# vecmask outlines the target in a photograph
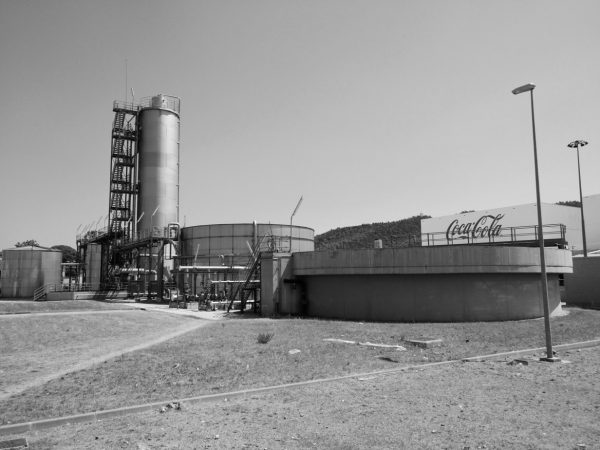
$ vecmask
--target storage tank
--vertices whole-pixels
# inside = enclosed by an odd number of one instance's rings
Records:
[[[172,96],[160,94],[150,98],[142,99],[138,116],[138,150],[139,154],[138,169],[139,189],[137,211],[138,224],[137,229],[141,237],[148,236],[149,230],[154,229],[154,235],[163,235],[163,231],[169,223],[178,222],[179,210],[179,177],[180,99]]]
[[[102,248],[101,244],[91,243],[87,245],[87,250],[85,254],[86,280],[87,289],[94,290],[100,290],[102,262]]]
[[[2,297],[7,298],[32,298],[35,290],[40,287],[52,284],[60,286],[62,282],[61,275],[62,252],[59,250],[30,246],[26,247],[12,248],[3,250],[3,269],[1,273],[0,285],[2,289]]]
[[[246,265],[251,254],[250,247],[265,251],[269,250],[286,252],[290,252],[290,233],[291,235],[291,252],[308,251],[314,251],[314,230],[307,227],[278,224],[255,223],[221,224],[201,225],[186,227],[181,230],[182,256],[182,265],[219,265],[224,264],[231,265]]]

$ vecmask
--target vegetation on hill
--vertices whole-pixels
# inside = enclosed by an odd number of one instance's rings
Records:
[[[354,249],[366,249],[374,247],[374,241],[378,239],[382,239],[384,248],[395,247],[406,247],[410,245],[420,245],[421,219],[431,218],[426,215],[419,215],[409,218],[391,222],[384,222],[337,228],[316,236],[315,237],[315,250]]]
[[[576,207],[581,207],[581,203],[580,201],[572,200],[570,201],[560,201],[556,203],[558,205]]]

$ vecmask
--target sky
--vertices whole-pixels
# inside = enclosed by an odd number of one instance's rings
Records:
[[[596,0],[360,0],[129,0],[0,0],[0,249],[13,247],[16,242],[33,239],[45,246],[75,244],[78,227],[101,222],[108,212],[112,100],[137,99],[161,93],[181,97],[180,223],[187,226],[215,223],[261,222],[288,223],[300,196],[304,199],[293,220],[295,225],[311,226],[317,234],[339,227],[397,220],[421,214],[436,216],[536,202],[530,96],[510,94],[513,88],[529,82],[536,84],[534,99],[542,203],[579,199],[576,153],[565,145],[578,138],[590,142],[580,153],[583,196],[600,193],[600,3]]]

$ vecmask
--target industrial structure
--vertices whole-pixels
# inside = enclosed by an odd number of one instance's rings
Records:
[[[123,281],[134,281],[138,283],[138,290],[162,299],[169,285],[164,283],[171,279],[166,261],[173,259],[177,253],[179,234],[179,149],[180,123],[180,98],[160,94],[155,96],[142,99],[138,104],[114,101],[113,106],[114,117],[111,135],[111,155],[107,227],[101,231],[85,230],[77,237],[77,250],[81,263],[80,280],[94,290],[118,288]]]
[[[113,102],[114,117],[111,135],[111,155],[107,228],[100,230],[84,230],[77,237],[77,250],[81,264],[79,278],[82,285],[93,291],[120,290],[126,286],[129,295],[138,298],[164,300],[209,298],[227,305],[229,309],[235,306],[244,309],[248,300],[257,308],[260,301],[260,253],[266,251],[314,251],[314,230],[300,226],[256,223],[201,225],[184,228],[179,225],[180,98],[161,94],[143,99],[138,103]]]
[[[77,237],[78,268],[76,290],[86,291],[90,298],[128,296],[140,300],[169,300],[171,306],[186,306],[188,300],[198,300],[198,306],[243,310],[251,307],[264,316],[286,314],[342,319],[388,321],[452,321],[513,320],[540,317],[545,313],[539,303],[541,263],[534,247],[539,244],[533,204],[421,220],[421,247],[383,248],[379,239],[371,249],[314,251],[314,229],[291,224],[302,198],[291,215],[289,225],[252,222],[180,226],[179,186],[180,150],[180,99],[160,94],[135,102],[114,102],[111,136],[107,226],[98,229],[99,222],[82,230]],[[550,309],[560,311],[565,279],[573,273],[572,253],[580,249],[578,208],[544,204],[544,241]],[[38,285],[34,298],[64,298],[65,292],[57,292],[56,268],[60,268],[60,253],[6,251],[2,279],[3,294],[22,295],[9,289],[11,284]],[[573,280],[574,294],[589,304],[597,304],[595,285],[589,283],[597,266],[584,261]],[[598,248],[599,196],[588,198],[590,229],[588,244],[592,254]],[[29,282],[19,271],[24,267],[30,272],[49,274]]]

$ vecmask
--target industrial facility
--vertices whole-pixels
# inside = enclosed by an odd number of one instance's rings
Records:
[[[539,243],[534,204],[422,220],[420,246],[400,248],[382,248],[380,239],[371,249],[314,251],[314,229],[292,224],[293,213],[289,224],[247,222],[180,226],[180,98],[159,94],[134,103],[114,101],[111,137],[107,227],[85,227],[77,236],[76,280],[65,287],[60,277],[60,252],[43,249],[5,249],[1,295],[42,299],[128,297],[140,301],[168,301],[171,306],[186,307],[189,301],[198,301],[198,308],[249,309],[264,315],[290,314],[341,319],[387,321],[454,321],[513,320],[541,317],[544,313],[540,298],[540,273],[547,273],[549,304],[552,310],[560,310],[565,281],[571,279],[573,298],[586,298],[594,303],[597,296],[592,280],[600,258],[586,258],[575,277],[572,255],[581,249],[579,208],[544,204],[546,264],[543,269],[535,247]],[[589,197],[592,251],[599,250],[600,211],[599,196]]]
[[[243,302],[242,310],[248,300],[257,308],[260,301],[260,253],[264,251],[309,251],[314,249],[314,230],[300,226],[255,223],[204,225],[180,227],[179,186],[180,98],[160,94],[141,100],[138,104],[114,102],[109,186],[108,227],[102,230],[84,230],[77,238],[77,249],[80,262],[79,283],[92,291],[120,291],[126,287],[128,296],[142,300],[175,301],[185,298],[218,300],[230,308]]]

